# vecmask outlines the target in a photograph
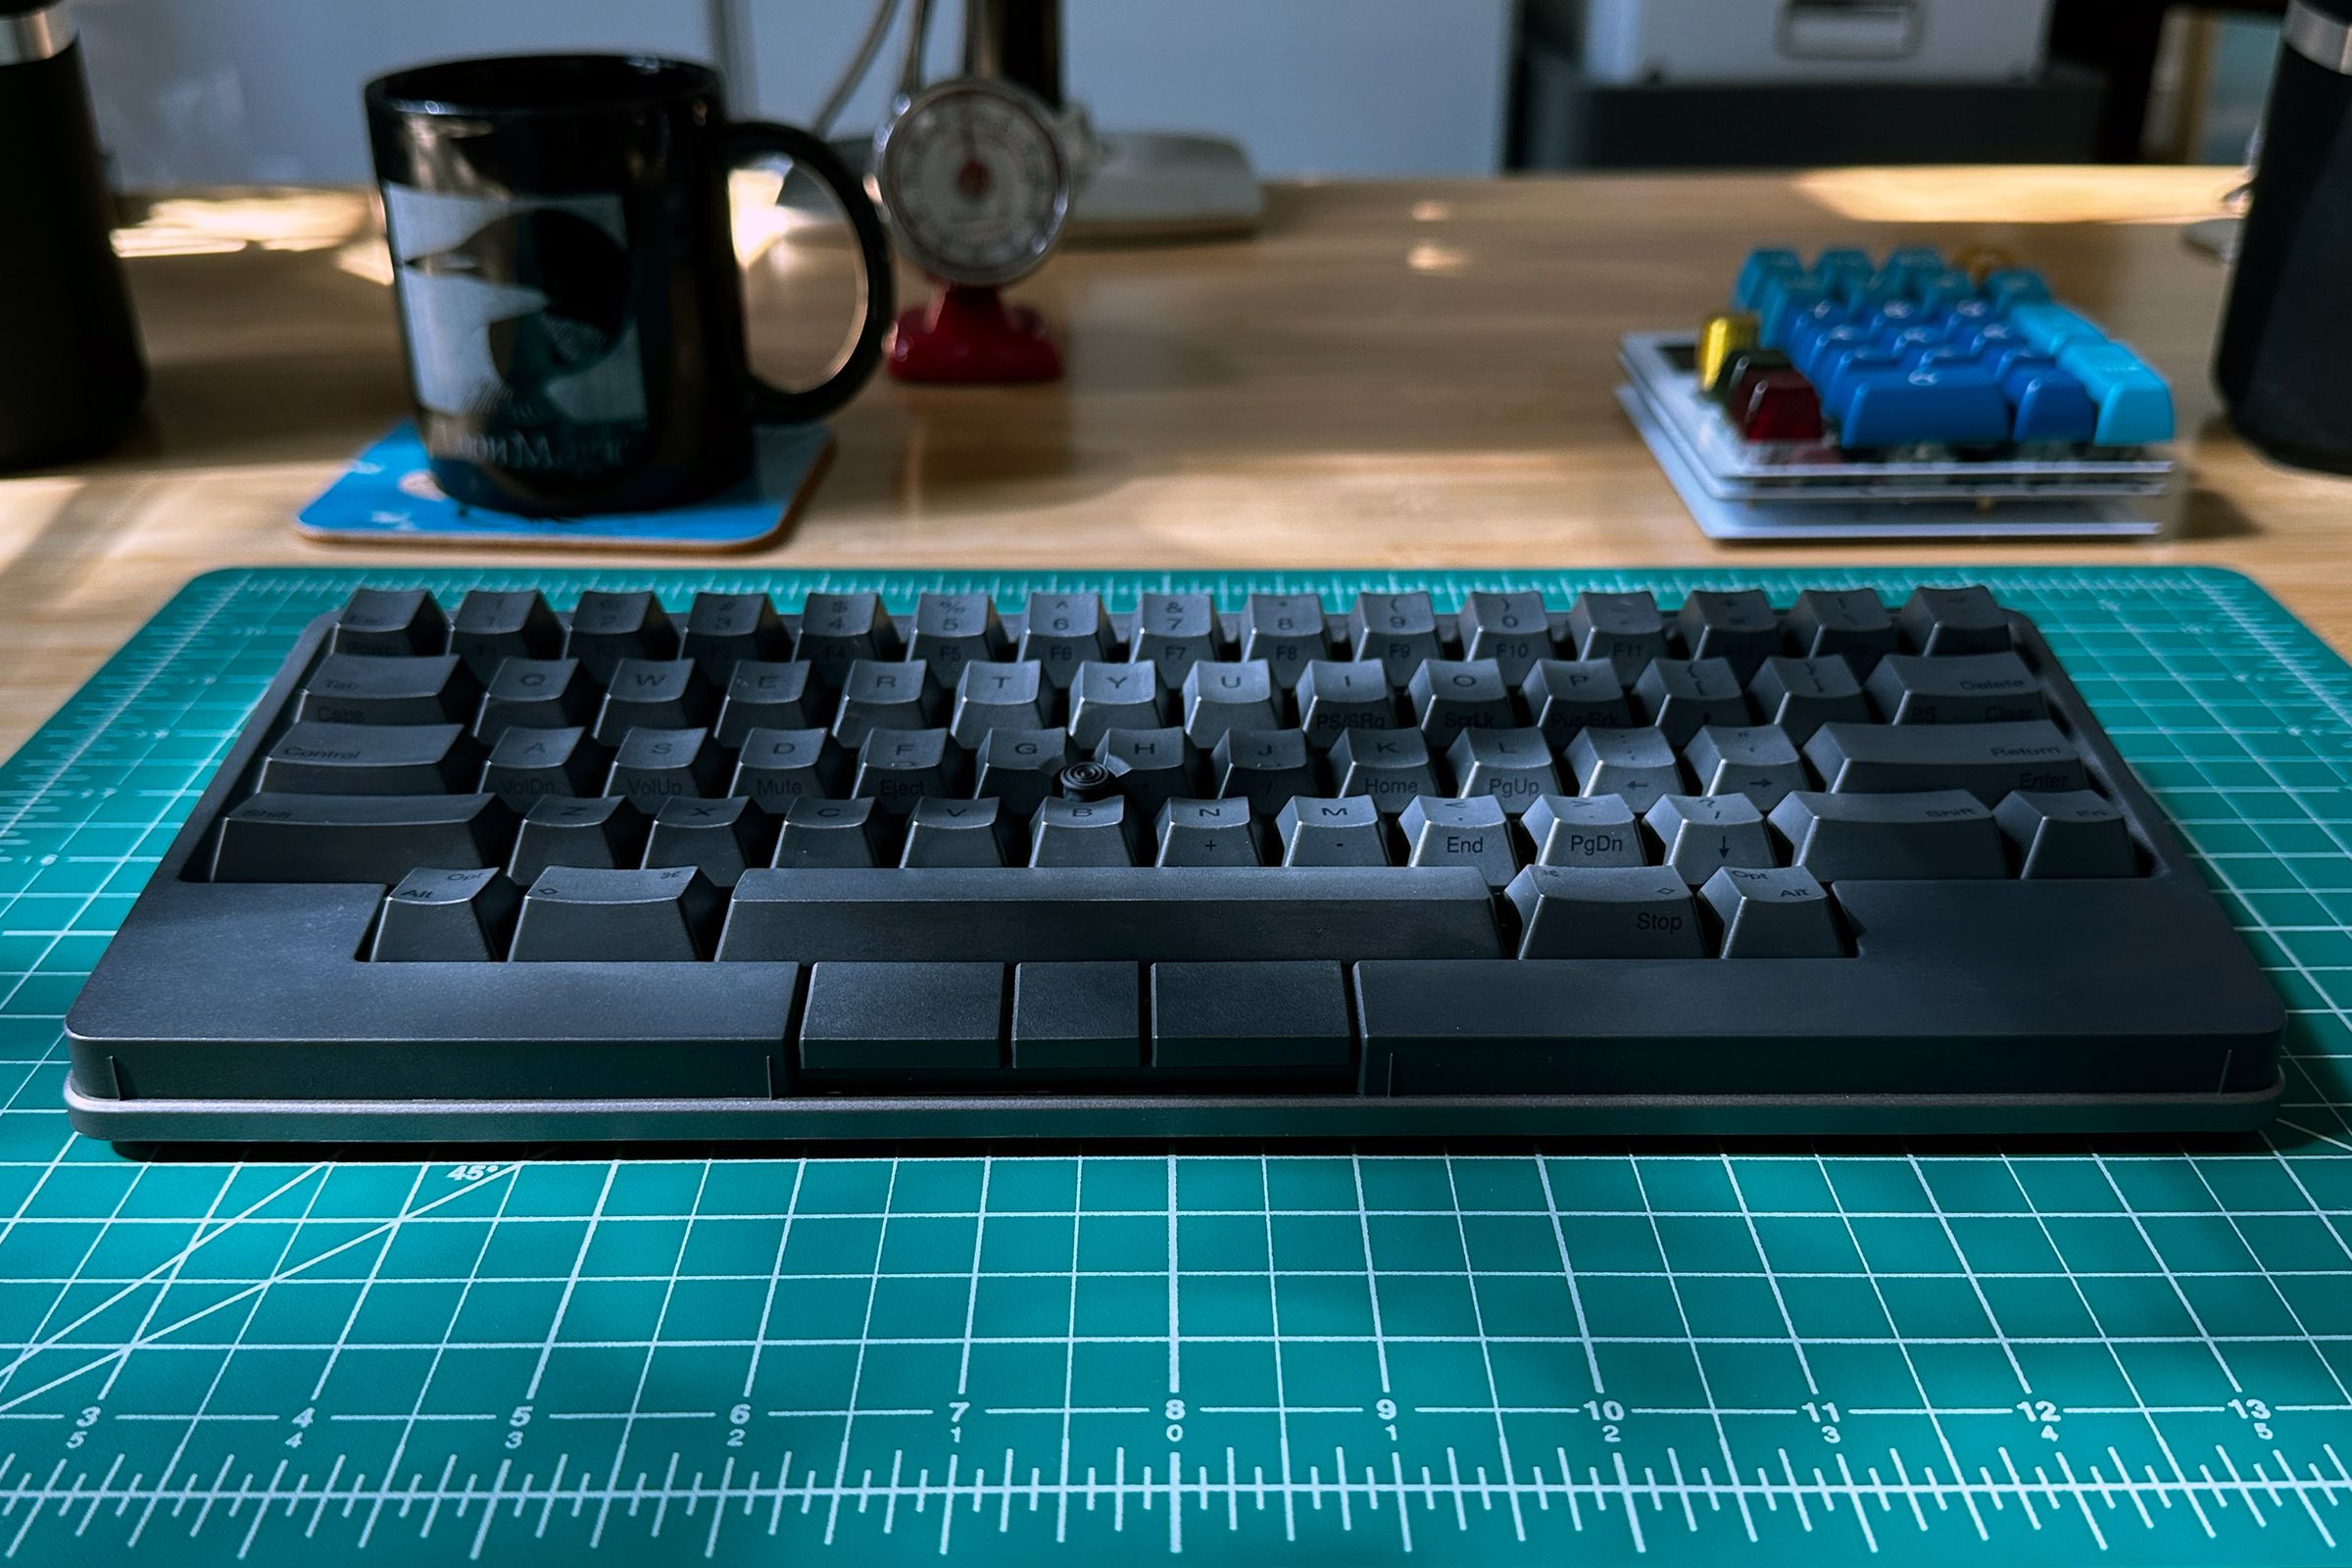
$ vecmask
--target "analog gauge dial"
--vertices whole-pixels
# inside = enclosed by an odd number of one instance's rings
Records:
[[[1051,252],[1067,219],[1070,191],[1068,163],[1049,111],[1028,94],[996,81],[965,79],[939,84],[916,97],[882,132],[876,160],[877,184],[901,248],[909,259],[945,282],[980,285],[1007,283],[1035,270]]]

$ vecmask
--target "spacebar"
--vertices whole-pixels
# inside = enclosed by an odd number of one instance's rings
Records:
[[[720,960],[1134,960],[1355,959],[1377,957],[1497,957],[1503,955],[1486,880],[1469,867],[1137,867],[780,869],[747,871],[736,886],[717,952]]]

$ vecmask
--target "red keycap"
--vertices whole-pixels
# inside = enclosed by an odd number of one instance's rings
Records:
[[[1793,369],[1774,369],[1752,376],[1739,390],[1740,428],[1748,441],[1807,441],[1820,439],[1824,431],[1819,393],[1802,373]]]

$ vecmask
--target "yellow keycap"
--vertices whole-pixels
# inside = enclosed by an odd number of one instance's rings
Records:
[[[1736,353],[1758,344],[1759,322],[1755,315],[1747,313],[1731,313],[1710,317],[1703,325],[1698,344],[1696,370],[1701,389],[1711,393],[1724,368]]]

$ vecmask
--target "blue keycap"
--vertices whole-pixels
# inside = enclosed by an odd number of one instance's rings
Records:
[[[2168,383],[2125,345],[2106,343],[2074,343],[2059,354],[2060,368],[2081,381],[2100,411],[2092,440],[2100,446],[2126,446],[2170,440],[2175,432],[2175,415]]]
[[[1824,333],[1847,321],[1850,312],[1844,302],[1831,297],[1814,304],[1798,316],[1789,330],[1787,351],[1794,365],[1803,368]]]
[[[1906,369],[1948,369],[1983,367],[1982,357],[1971,350],[1948,342],[1916,348],[1905,356],[1902,362]]]
[[[1854,249],[1836,248],[1823,251],[1812,268],[1812,271],[1841,297],[1849,297],[1868,282],[1875,270],[1873,264],[1867,253]]]
[[[1760,303],[1765,285],[1776,275],[1798,273],[1802,270],[1801,262],[1794,252],[1784,249],[1759,249],[1751,252],[1745,260],[1737,278],[1732,298],[1734,309],[1753,312]]]
[[[2025,303],[2013,307],[2008,318],[2034,346],[2047,353],[2057,354],[2070,344],[2081,342],[2098,343],[2106,341],[2105,335],[2096,325],[2071,310],[2050,303]]]
[[[1825,410],[1841,411],[1850,398],[1852,388],[1860,377],[1882,373],[1903,373],[1899,360],[1873,347],[1857,347],[1824,358],[1821,373],[1811,377],[1822,396]]]
[[[2012,436],[2018,442],[2049,442],[2080,443],[2093,439],[2099,411],[2084,386],[2073,376],[2055,368],[2020,368],[2001,380],[2003,392],[2015,409]]]
[[[1827,298],[1827,291],[1817,279],[1792,274],[1776,277],[1766,286],[1759,314],[1762,318],[1759,336],[1762,347],[1785,348],[1789,332],[1798,317],[1809,308]]]
[[[1966,322],[1956,319],[1953,339],[1981,354],[1995,355],[2012,348],[2023,349],[2030,348],[2024,332],[2006,321]]]
[[[1942,312],[1959,302],[1971,300],[1975,292],[1973,280],[1965,273],[1953,270],[1935,273],[1922,272],[1914,275],[1910,281],[1911,295],[1931,311]]]
[[[1980,369],[1872,373],[1856,379],[1841,421],[1840,439],[1848,447],[1886,447],[1936,443],[1958,446],[1984,445],[2007,441],[2011,427],[2010,406],[1996,381]]]
[[[1895,298],[1885,301],[1869,317],[1868,323],[1874,335],[1884,339],[1894,333],[1923,322],[1927,315],[1917,303],[1906,298]]]
[[[1801,331],[1789,352],[1792,363],[1818,384],[1826,379],[1838,355],[1849,349],[1867,349],[1875,347],[1867,329],[1849,322],[1832,327],[1813,336],[1809,344],[1805,342]]]
[[[1884,336],[1877,345],[1884,351],[1903,360],[1918,352],[1944,345],[1947,341],[1945,333],[1939,326],[1932,324],[1911,325]]]
[[[2001,314],[1992,302],[1980,296],[1971,295],[1952,302],[1947,309],[1956,332],[1964,327],[1972,329],[1997,321]]]
[[[2020,369],[2054,370],[2058,368],[2057,358],[2020,343],[2012,343],[1995,348],[1988,346],[1983,357],[1995,377],[2003,380]]]
[[[2027,303],[2046,303],[2053,297],[2045,281],[2037,271],[2025,269],[2003,269],[1988,273],[1982,287],[1983,295],[2004,309]]]
[[[1931,247],[1902,247],[1889,252],[1883,270],[1884,273],[1903,280],[1907,289],[1911,279],[1922,273],[1935,274],[1946,270],[1946,263],[1940,252]]]

